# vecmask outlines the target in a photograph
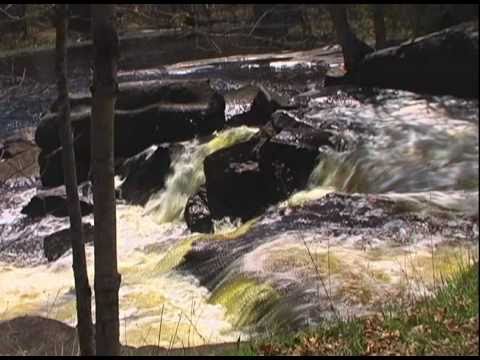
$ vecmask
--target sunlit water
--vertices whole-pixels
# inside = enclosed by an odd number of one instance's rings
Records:
[[[215,223],[216,235],[191,236],[183,220],[183,210],[188,197],[196,192],[204,182],[203,159],[212,152],[249,139],[257,130],[242,127],[223,131],[208,139],[196,139],[182,143],[184,149],[175,154],[165,188],[152,196],[145,207],[117,205],[118,262],[122,280],[120,295],[121,342],[130,345],[159,344],[163,346],[180,347],[237,340],[248,335],[242,326],[250,324],[252,320],[271,328],[274,324],[293,328],[316,322],[326,313],[329,317],[337,311],[346,315],[367,313],[386,300],[401,297],[407,286],[412,293],[423,293],[439,271],[449,271],[458,257],[464,259],[476,245],[461,232],[454,236],[456,230],[435,233],[421,232],[401,220],[389,221],[378,229],[353,230],[339,227],[336,232],[315,226],[302,228],[301,224],[284,224],[278,210],[243,226],[236,220],[225,219]],[[324,149],[306,187],[277,206],[287,215],[297,207],[335,192],[377,194],[408,205],[415,213],[427,216],[439,212],[478,216],[478,100],[459,100],[451,97],[426,97],[404,91],[382,90],[373,95],[342,89],[323,93],[320,84],[308,94],[308,109],[298,116],[317,127],[332,118],[348,146],[338,151]],[[26,314],[46,316],[76,325],[71,250],[52,264],[43,257],[42,237],[68,226],[68,220],[48,216],[37,223],[29,221],[19,212],[37,190],[28,188],[2,189],[0,216],[0,320]],[[218,269],[205,284],[193,273],[178,267],[195,241],[230,242],[233,247],[214,261]],[[227,75],[234,73],[228,67],[205,65],[196,70],[192,67],[167,70],[171,76],[203,75],[223,68]],[[272,61],[271,74],[280,73],[292,67],[311,70],[314,65],[309,61]],[[93,282],[93,248],[90,243],[86,248],[90,281]],[[265,64],[248,63],[244,67],[251,75],[265,68]],[[247,242],[234,243],[250,232],[259,232]],[[225,81],[221,88],[237,88],[241,84]],[[478,225],[472,233],[478,242]],[[93,223],[92,215],[83,221]],[[437,263],[430,261],[437,254]]]

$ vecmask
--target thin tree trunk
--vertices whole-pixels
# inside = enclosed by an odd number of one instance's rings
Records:
[[[378,50],[384,48],[386,44],[386,31],[384,15],[384,4],[374,4],[373,7],[374,33],[375,31],[375,48]]]
[[[351,51],[348,47],[347,39],[348,35],[351,31],[347,19],[346,9],[345,5],[326,5],[327,8],[332,18],[338,43],[342,46],[344,57],[345,67],[349,68],[353,60],[351,55]]]
[[[343,52],[345,68],[349,73],[354,72],[360,62],[366,54],[372,51],[365,43],[358,39],[352,31],[348,23],[346,5],[342,4],[338,4],[334,5],[330,4],[326,6],[330,14],[334,24],[337,40],[342,47],[342,52]]]
[[[66,189],[70,222],[70,230],[73,254],[73,268],[75,284],[78,326],[77,328],[81,355],[94,355],[91,303],[91,289],[89,284],[82,230],[82,219],[78,193],[73,140],[70,117],[70,104],[67,85],[67,55],[66,36],[68,27],[66,14],[68,5],[62,4],[56,4],[56,62],[57,84],[60,114],[59,135],[62,142],[62,149],[64,178]]]
[[[91,154],[92,158],[94,210],[95,276],[96,324],[96,349],[97,355],[119,355],[120,351],[119,340],[119,305],[118,294],[121,278],[117,270],[116,235],[116,211],[115,207],[113,138],[114,132],[114,111],[118,86],[116,77],[118,57],[118,39],[114,24],[114,6],[109,4],[92,4],[94,57],[94,74],[92,90],[93,103],[92,112]]]

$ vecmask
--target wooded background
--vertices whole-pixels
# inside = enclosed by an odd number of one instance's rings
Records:
[[[179,32],[197,30],[204,33],[227,34],[241,34],[252,37],[260,37],[299,48],[310,48],[335,41],[332,23],[323,4],[255,4],[228,5],[224,4],[118,4],[116,8],[116,21],[119,34],[146,29],[175,29]],[[460,22],[478,18],[478,4],[384,4],[384,11],[387,40],[396,42],[442,29]],[[0,4],[0,33],[2,37],[0,51],[16,50],[21,48],[53,45],[55,40],[53,18],[54,4]],[[349,5],[349,19],[352,27],[360,38],[368,42],[374,42],[373,6],[366,4]],[[70,41],[78,41],[90,37],[89,4],[70,4]]]

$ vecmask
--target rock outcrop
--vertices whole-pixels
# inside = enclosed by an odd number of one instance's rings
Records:
[[[45,257],[51,262],[56,260],[69,250],[72,246],[71,240],[70,229],[68,228],[56,232],[52,234],[45,237],[43,242],[44,252]],[[94,229],[92,225],[83,223],[85,224],[82,224],[83,238],[84,243],[89,243],[93,242],[94,236]]]
[[[199,191],[195,194],[189,197],[185,209],[184,214],[184,218],[186,223],[188,227],[192,232],[207,233],[213,233],[214,231],[212,216],[208,204],[206,189],[205,187],[201,187]]]
[[[349,82],[365,86],[374,86],[407,90],[432,94],[449,94],[464,97],[478,97],[479,56],[478,41],[478,21],[458,25],[421,37],[403,43],[398,46],[389,47],[366,55],[354,73],[350,74]]]
[[[119,99],[115,113],[114,151],[116,160],[133,156],[154,144],[189,140],[197,136],[206,135],[223,128],[225,103],[223,97],[212,89],[207,80],[194,80],[190,81],[162,81],[128,82],[120,85]],[[35,136],[35,141],[42,150],[39,160],[42,184],[49,187],[63,185],[61,155],[54,154],[60,147],[57,123],[58,113],[49,113],[40,121]],[[90,162],[90,133],[91,119],[90,96],[77,96],[72,99],[72,112],[71,119],[74,136],[78,181],[86,181]],[[51,109],[57,109],[55,103]]]
[[[21,213],[33,218],[39,218],[48,215],[52,215],[56,217],[68,217],[68,204],[64,185],[58,187],[45,190],[38,190],[37,193],[21,211]],[[93,205],[89,198],[83,193],[90,184],[88,183],[84,183],[79,186],[79,192],[81,212],[83,216],[93,212]]]

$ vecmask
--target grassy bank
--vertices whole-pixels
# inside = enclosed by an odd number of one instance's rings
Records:
[[[227,355],[375,355],[479,355],[479,331],[478,312],[479,308],[478,287],[478,261],[473,265],[463,267],[448,279],[444,279],[432,297],[420,299],[409,305],[389,305],[381,314],[360,319],[343,320],[328,322],[317,328],[290,336],[274,336],[268,339],[257,340],[240,346],[235,352]]]

